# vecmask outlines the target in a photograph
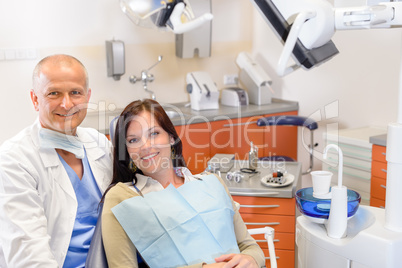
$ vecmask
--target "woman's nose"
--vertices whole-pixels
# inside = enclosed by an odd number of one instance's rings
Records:
[[[141,149],[146,149],[151,147],[151,139],[147,137],[143,137],[141,143]]]

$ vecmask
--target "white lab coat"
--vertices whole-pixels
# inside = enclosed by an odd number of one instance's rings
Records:
[[[39,148],[39,139],[38,135],[40,127],[38,119],[33,125],[23,130],[16,136],[3,144],[0,149],[0,268],[8,267],[13,268],[22,267],[62,267],[68,250],[77,210],[77,202],[74,190],[67,174],[54,149]],[[104,135],[93,129],[85,128],[77,128],[77,135],[84,143],[89,163],[99,188],[103,193],[110,183],[112,175],[112,165],[111,144]]]

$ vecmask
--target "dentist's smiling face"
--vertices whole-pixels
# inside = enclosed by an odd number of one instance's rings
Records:
[[[150,176],[155,175],[166,170],[168,168],[172,167],[171,150],[171,146],[174,142],[174,140],[159,124],[155,118],[154,115],[147,111],[143,111],[134,117],[128,125],[126,137],[127,150],[134,163],[145,175]]]
[[[36,80],[35,87],[31,92],[31,98],[35,108],[39,113],[39,119],[42,127],[71,135],[75,135],[76,129],[85,118],[87,111],[87,104],[90,98],[91,92],[87,87],[86,73],[81,65],[75,61],[71,61],[66,63],[62,63],[50,62],[44,63]]]

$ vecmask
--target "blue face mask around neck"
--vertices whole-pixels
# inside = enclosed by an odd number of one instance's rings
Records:
[[[48,148],[61,149],[69,152],[74,154],[77,158],[82,159],[85,157],[85,152],[83,144],[78,138],[77,136],[73,136],[57,132],[49,129],[41,128],[39,132],[39,143],[41,148]]]

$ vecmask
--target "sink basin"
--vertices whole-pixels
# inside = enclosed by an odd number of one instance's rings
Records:
[[[296,192],[296,203],[297,207],[302,214],[306,216],[318,219],[328,219],[330,210],[331,199],[318,199],[313,196],[313,190],[312,186],[307,188],[302,188]],[[358,209],[361,198],[360,194],[355,191],[348,189],[347,192],[347,199],[348,218],[352,217]]]
[[[176,111],[170,110],[167,111],[165,111],[169,118],[175,118],[183,116],[184,115]]]
[[[183,121],[191,115],[183,113],[181,109],[173,104],[162,104],[162,107],[166,113],[169,118],[176,121],[179,119],[180,119]]]

